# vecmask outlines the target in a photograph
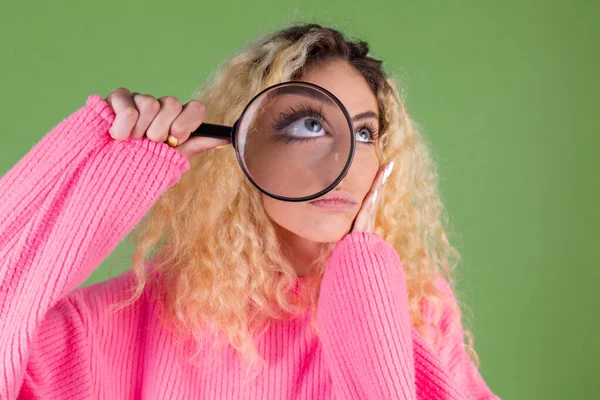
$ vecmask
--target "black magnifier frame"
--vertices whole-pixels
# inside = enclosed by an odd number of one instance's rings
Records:
[[[268,196],[278,200],[290,202],[303,202],[312,200],[324,195],[334,189],[343,179],[346,175],[352,163],[355,154],[356,140],[352,119],[349,113],[341,101],[334,95],[323,87],[312,83],[301,81],[287,81],[267,87],[259,93],[247,104],[239,118],[235,122],[232,127],[222,125],[207,123],[202,123],[190,136],[199,137],[209,137],[229,139],[235,150],[238,163],[247,178],[255,187]],[[245,166],[245,164],[241,157],[236,139],[240,121],[243,119],[250,106],[259,97],[265,93],[282,86],[288,86],[292,84],[298,84],[310,87],[323,92],[333,100],[343,113],[347,121],[350,134],[351,134],[350,149],[350,153],[347,161],[341,173],[329,186],[315,194],[298,198],[281,196],[270,192],[261,187],[252,177]]]

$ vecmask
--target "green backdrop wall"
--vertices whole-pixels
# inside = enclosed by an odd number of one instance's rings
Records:
[[[329,24],[370,42],[374,52],[405,87],[408,109],[430,139],[440,169],[441,189],[454,225],[451,239],[462,254],[457,287],[474,314],[473,328],[483,376],[493,391],[504,399],[600,399],[597,375],[599,368],[598,284],[600,276],[596,263],[599,215],[596,207],[598,195],[598,90],[599,6],[593,2],[521,1],[402,1],[312,0],[295,3],[278,0],[209,2],[203,1],[106,0],[102,1],[0,2],[0,174],[4,173],[52,127],[83,104],[90,93],[103,95],[120,86],[160,96],[173,94],[185,101],[216,65],[254,37],[296,20]],[[85,284],[110,278],[127,268],[132,247],[127,238]]]

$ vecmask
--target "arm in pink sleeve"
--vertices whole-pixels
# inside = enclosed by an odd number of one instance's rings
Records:
[[[345,236],[336,246],[326,268],[322,283],[317,313],[317,324],[325,358],[331,375],[336,399],[393,399],[412,400],[416,398],[414,359],[405,279],[401,263],[395,250],[376,234],[357,232]]]
[[[437,376],[441,379],[438,383],[445,381],[449,383],[440,386],[460,388],[460,392],[467,394],[467,399],[482,400],[500,400],[497,396],[492,393],[469,356],[464,346],[463,329],[460,309],[450,285],[441,277],[437,283],[437,288],[447,295],[438,325],[443,334],[442,342],[436,357],[428,344],[424,342],[420,336],[415,335],[415,352],[418,356],[418,360],[422,365],[431,367],[435,365],[438,371]],[[423,389],[427,388],[434,393],[439,389],[440,385],[431,380],[427,383],[423,381]],[[425,305],[423,311],[426,318],[433,318],[434,309]]]
[[[164,144],[144,139],[119,142],[110,137],[108,130],[114,119],[114,113],[100,96],[93,95],[88,98],[86,105],[68,117],[41,139],[0,181],[0,398],[15,398],[23,379],[26,365],[37,328],[47,312],[71,291],[81,284],[137,223],[164,191],[179,180],[182,173],[189,168],[189,162],[180,153]]]
[[[317,313],[317,322],[324,354],[332,379],[334,392],[338,398],[348,399],[457,400],[468,400],[498,399],[487,388],[462,348],[456,341],[459,337],[448,335],[445,346],[450,357],[441,359],[422,338],[410,323],[406,285],[403,269],[396,251],[377,234],[357,232],[346,236],[337,245],[326,268],[323,279]]]

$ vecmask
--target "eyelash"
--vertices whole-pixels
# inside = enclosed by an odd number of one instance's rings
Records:
[[[365,122],[355,129],[357,133],[364,129],[366,129],[369,131],[371,138],[372,141],[366,142],[368,143],[360,142],[369,145],[374,145],[377,139],[378,135],[377,129],[375,125],[371,122]]]
[[[280,117],[274,121],[274,128],[278,130],[282,130],[299,119],[305,117],[309,117],[314,118],[321,122],[325,121],[324,120],[322,110],[322,108],[316,109],[309,105],[302,105],[302,103],[297,111],[293,106],[288,110],[280,113]]]
[[[314,118],[318,120],[322,123],[324,120],[322,108],[316,109],[310,105],[301,105],[298,111],[293,107],[286,111],[280,113],[280,118],[274,120],[274,128],[278,130],[282,130],[299,119],[299,118],[308,117]],[[368,130],[372,140],[366,143],[360,142],[371,146],[375,144],[378,134],[376,126],[371,122],[365,122],[355,129],[357,133],[364,129]],[[290,137],[280,137],[287,143],[298,141],[316,140],[316,138],[299,139]]]

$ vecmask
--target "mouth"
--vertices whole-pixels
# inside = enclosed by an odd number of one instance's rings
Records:
[[[352,209],[356,207],[357,203],[356,199],[349,193],[344,191],[338,190],[334,190],[321,197],[309,202],[313,206],[322,209],[332,211],[347,211]]]

